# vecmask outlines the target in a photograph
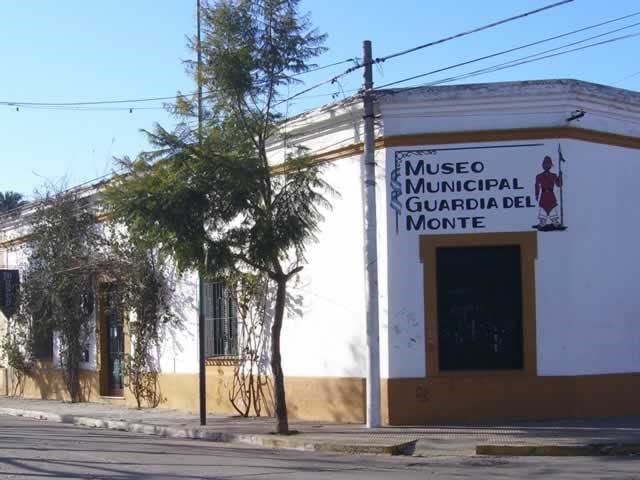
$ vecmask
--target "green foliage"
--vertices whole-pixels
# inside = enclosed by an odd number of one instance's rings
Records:
[[[13,388],[9,394],[14,395],[21,393],[24,384],[23,381],[29,370],[30,364],[25,352],[27,352],[27,338],[23,329],[18,329],[17,331],[6,335],[0,343],[0,350],[7,366],[13,369],[12,375],[15,380]]]
[[[86,199],[80,198],[75,193],[64,192],[44,195],[36,204],[32,222],[32,231],[26,246],[27,267],[23,276],[21,295],[21,308],[16,320],[20,326],[30,331],[29,352],[33,356],[35,346],[46,341],[48,336],[55,331],[59,337],[60,358],[64,371],[65,383],[73,401],[80,401],[80,386],[79,369],[85,346],[91,333],[92,317],[94,305],[94,280],[101,256],[99,252],[103,242],[98,227],[96,217]]]
[[[171,313],[170,306],[172,291],[169,284],[166,262],[162,255],[119,230],[116,225],[110,228],[109,246],[111,258],[109,264],[110,272],[116,283],[118,296],[116,304],[130,314],[129,331],[131,339],[132,352],[124,358],[124,375],[127,386],[136,399],[138,409],[145,403],[154,407],[160,403],[161,399],[158,392],[156,367],[153,356],[154,349],[158,346],[163,327],[179,327],[179,320]]]
[[[270,313],[267,309],[269,290],[269,283],[264,274],[258,275],[249,273],[237,275],[229,279],[229,284],[235,293],[234,298],[240,324],[240,338],[242,342],[234,372],[233,384],[229,394],[230,401],[237,412],[246,418],[251,413],[260,417],[264,409],[268,415],[272,410],[273,396],[270,381],[266,369],[268,365],[266,355],[266,337],[265,332],[269,325],[270,319]]]
[[[152,407],[158,406],[163,400],[160,394],[158,384],[158,373],[150,369],[145,357],[137,352],[132,355],[128,354],[124,356],[123,369],[123,375],[126,380],[126,384],[136,400],[137,408],[141,409],[144,403]]]
[[[197,146],[184,144],[174,146],[178,152],[168,161],[152,164],[142,161],[132,163],[131,175],[119,177],[107,189],[104,196],[117,215],[127,226],[131,235],[160,246],[174,257],[180,270],[195,269],[206,275],[215,276],[229,276],[240,264],[276,276],[284,276],[282,263],[288,260],[292,251],[301,262],[308,240],[313,239],[323,217],[320,208],[330,206],[325,194],[333,190],[320,176],[320,165],[310,165],[305,157],[289,157],[284,165],[286,173],[278,175],[262,168],[255,158],[229,157],[207,154],[188,156],[192,152],[198,150]]]
[[[310,161],[303,150],[290,151],[276,173],[269,164],[266,145],[278,137],[280,88],[297,82],[295,75],[313,67],[308,60],[323,51],[324,36],[311,29],[308,18],[297,13],[299,0],[223,0],[203,9],[204,37],[201,47],[203,61],[201,70],[191,63],[192,72],[201,79],[207,92],[204,108],[204,127],[201,134],[184,123],[171,133],[158,125],[154,132],[146,132],[156,150],[141,154],[136,161],[123,160],[127,173],[115,178],[106,189],[105,199],[117,219],[124,223],[132,236],[159,247],[174,258],[180,270],[195,269],[206,277],[223,278],[248,270],[265,274],[277,285],[271,340],[271,365],[274,378],[276,411],[279,432],[286,433],[288,426],[280,352],[280,339],[288,279],[301,270],[307,243],[314,239],[323,216],[321,210],[330,206],[327,196],[335,192],[321,177],[321,166]],[[175,108],[176,114],[190,116],[199,109],[183,98]]]
[[[10,335],[6,335],[0,344],[0,348],[8,366],[12,368],[21,375],[27,372],[29,365],[25,355],[25,343],[18,337]]]
[[[26,204],[26,201],[23,200],[23,195],[19,193],[11,191],[7,191],[3,192],[0,192],[0,214],[12,211]]]

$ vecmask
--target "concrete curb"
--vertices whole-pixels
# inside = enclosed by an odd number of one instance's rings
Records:
[[[634,443],[622,443],[618,444],[601,444],[579,445],[482,445],[476,446],[476,455],[503,456],[552,456],[556,457],[579,456],[619,456],[640,455],[640,444]]]
[[[176,427],[129,422],[124,420],[114,420],[72,415],[62,415],[49,412],[0,407],[0,415],[18,416],[22,417],[68,424],[79,426],[131,432],[177,439],[195,439],[213,442],[251,445],[255,446],[278,449],[293,449],[297,450],[353,454],[401,455],[415,445],[416,440],[405,442],[385,444],[371,444],[324,441],[305,439],[304,435],[280,436],[265,434],[240,434],[196,428],[182,427]]]

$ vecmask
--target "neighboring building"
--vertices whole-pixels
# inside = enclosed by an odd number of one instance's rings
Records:
[[[572,80],[553,80],[404,89],[380,92],[377,99],[378,254],[383,421],[390,424],[414,424],[454,420],[523,419],[640,414],[640,301],[636,279],[640,274],[640,251],[637,247],[640,168],[640,93]],[[291,288],[291,305],[284,323],[282,350],[290,417],[363,422],[365,409],[366,341],[363,206],[361,171],[362,138],[361,107],[357,101],[347,101],[310,112],[287,122],[289,146],[305,145],[318,160],[327,160],[326,178],[340,193],[307,257],[308,263]],[[189,274],[180,281],[176,311],[183,318],[184,330],[166,333],[159,357],[160,388],[167,407],[197,410],[197,350],[198,276]],[[211,284],[204,289],[205,314],[209,319],[208,410],[219,413],[233,413],[229,400],[239,329],[223,289]],[[98,344],[88,346],[87,396],[91,401],[111,400],[125,393],[106,368],[108,346],[98,333]],[[26,383],[24,393],[30,396],[62,396],[58,371],[44,367]],[[20,235],[11,224],[0,227],[0,257],[8,266],[21,264],[16,249]],[[116,320],[105,319],[98,307],[97,332]],[[274,164],[284,155],[281,144],[271,147]]]

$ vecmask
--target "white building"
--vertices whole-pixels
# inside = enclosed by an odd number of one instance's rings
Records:
[[[377,98],[378,250],[382,416],[388,424],[416,424],[436,421],[499,418],[531,419],[561,417],[640,414],[640,301],[635,280],[640,274],[640,254],[635,247],[640,216],[634,207],[640,199],[636,186],[640,178],[640,93],[571,80],[554,80],[404,89],[379,92]],[[291,291],[294,305],[284,322],[282,349],[289,409],[291,417],[363,422],[365,410],[366,340],[362,171],[362,111],[358,102],[345,102],[312,111],[287,123],[289,145],[305,145],[318,159],[327,161],[326,180],[342,194],[326,217],[318,243],[310,246],[307,264]],[[188,275],[180,285],[180,310],[186,329],[167,337],[162,347],[160,385],[165,406],[197,410],[197,350],[198,280]],[[226,355],[210,359],[207,375],[209,411],[233,412],[228,395],[232,385],[233,357]],[[99,348],[92,346],[87,367],[88,399],[112,401]],[[47,367],[25,386],[25,396],[61,396],[63,391],[50,380],[56,371]],[[3,227],[0,260],[9,266],[21,263],[14,252],[20,237],[12,226]],[[274,164],[284,154],[280,145],[272,149]]]

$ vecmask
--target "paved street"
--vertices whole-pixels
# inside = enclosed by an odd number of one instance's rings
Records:
[[[426,457],[474,455],[478,446],[498,448],[497,456],[511,448],[522,449],[541,448],[547,452],[568,449],[575,455],[574,448],[590,449],[589,445],[614,446],[632,446],[631,451],[640,453],[640,417],[576,419],[530,422],[493,422],[482,424],[448,424],[421,426],[387,426],[375,429],[366,429],[363,425],[353,424],[291,420],[289,427],[302,433],[288,437],[276,437],[270,434],[274,428],[274,419],[265,417],[209,416],[205,427],[200,426],[198,416],[189,412],[157,408],[139,410],[122,406],[88,402],[74,403],[0,396],[0,414],[40,419],[85,427],[99,427],[138,433],[142,432],[172,438],[203,438],[237,444],[285,448],[302,448],[334,453],[353,452],[381,453],[416,441],[414,448],[404,449],[405,453]]]
[[[558,478],[566,479],[585,478],[640,479],[640,457],[618,458],[498,458],[446,456],[427,458],[363,456],[345,456],[293,451],[260,449],[186,440],[172,440],[123,432],[73,427],[69,425],[4,416],[0,416],[0,479],[114,479],[118,480],[149,479],[263,479],[298,478],[323,479],[388,478],[411,479],[440,478]]]

